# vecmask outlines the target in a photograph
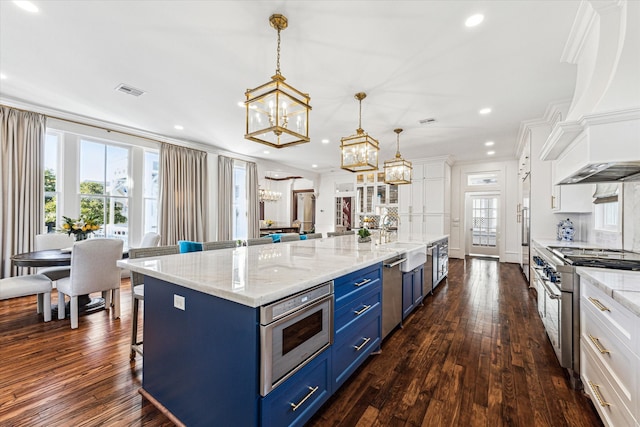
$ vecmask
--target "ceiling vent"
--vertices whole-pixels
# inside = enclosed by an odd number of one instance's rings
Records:
[[[122,83],[115,88],[115,90],[134,96],[138,97],[145,93],[145,91],[138,89],[126,84]]]
[[[431,124],[436,122],[436,119],[434,118],[427,118],[425,119],[419,120],[419,123],[422,125],[426,125]]]

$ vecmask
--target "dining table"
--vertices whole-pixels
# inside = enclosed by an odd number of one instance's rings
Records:
[[[13,255],[11,259],[14,266],[21,267],[39,268],[46,267],[71,266],[72,247],[62,249],[52,249],[28,252]],[[87,314],[99,311],[105,308],[105,299],[101,297],[92,297],[89,295],[78,295],[78,310],[79,314]],[[55,270],[43,273],[53,281],[55,281],[68,276],[68,271],[58,271]],[[53,317],[56,318],[57,314],[57,305],[52,304]],[[64,312],[69,316],[70,313],[68,301]],[[128,250],[123,251],[123,258],[128,258]]]

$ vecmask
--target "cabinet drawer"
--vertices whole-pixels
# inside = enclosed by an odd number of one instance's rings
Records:
[[[629,408],[625,406],[622,400],[615,391],[608,379],[599,361],[594,356],[590,347],[586,345],[581,345],[581,375],[584,386],[584,392],[589,395],[604,424],[611,427],[622,426],[634,426],[638,424],[633,416]]]
[[[307,365],[261,400],[261,410],[262,426],[268,427],[291,426],[302,426],[317,411],[330,395],[331,352],[329,348]],[[298,405],[295,409],[293,405]]]
[[[625,346],[606,328],[602,322],[593,317],[598,315],[592,308],[587,306],[581,310],[581,347],[588,347],[591,351],[593,358],[598,360],[615,390],[626,406],[633,410],[637,399],[637,391],[635,369],[637,365],[637,357]]]
[[[346,328],[359,328],[355,323],[356,322],[372,313],[376,313],[375,315],[379,316],[381,312],[381,286],[370,289],[372,291],[367,293],[358,292],[357,297],[343,303],[340,308],[336,308],[334,320],[336,335],[342,332]]]
[[[355,371],[371,352],[379,346],[381,334],[381,315],[375,316],[371,315],[365,317],[366,321],[361,324],[358,328],[351,328],[344,331],[345,333],[337,335],[332,347],[333,351],[332,355],[333,375],[333,390],[335,390]]]
[[[637,351],[638,340],[636,326],[638,322],[638,318],[631,313],[612,298],[597,288],[582,276],[580,281],[581,293],[581,305],[595,308],[596,317],[604,323],[620,340],[626,346]]]
[[[339,309],[343,304],[347,304],[354,299],[358,297],[358,293],[365,293],[376,286],[381,286],[381,265],[380,263],[346,275],[334,280],[334,290],[336,309]]]

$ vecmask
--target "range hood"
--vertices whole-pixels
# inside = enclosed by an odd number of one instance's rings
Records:
[[[589,165],[579,170],[574,174],[562,180],[557,184],[572,184],[601,183],[625,181],[640,181],[640,161],[636,162],[624,162],[598,163]]]

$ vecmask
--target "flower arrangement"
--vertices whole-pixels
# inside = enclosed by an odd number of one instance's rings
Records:
[[[269,219],[265,220],[265,223],[267,227],[271,227],[274,223],[274,221]]]
[[[66,233],[69,235],[73,234],[76,240],[85,240],[88,236],[90,234],[101,228],[99,223],[93,218],[84,217],[82,216],[78,219],[74,219],[69,217],[63,216],[64,221],[61,226],[62,230],[60,231]]]
[[[358,230],[358,241],[361,242],[368,242],[371,240],[370,235],[371,235],[370,231],[366,228],[362,228]]]

